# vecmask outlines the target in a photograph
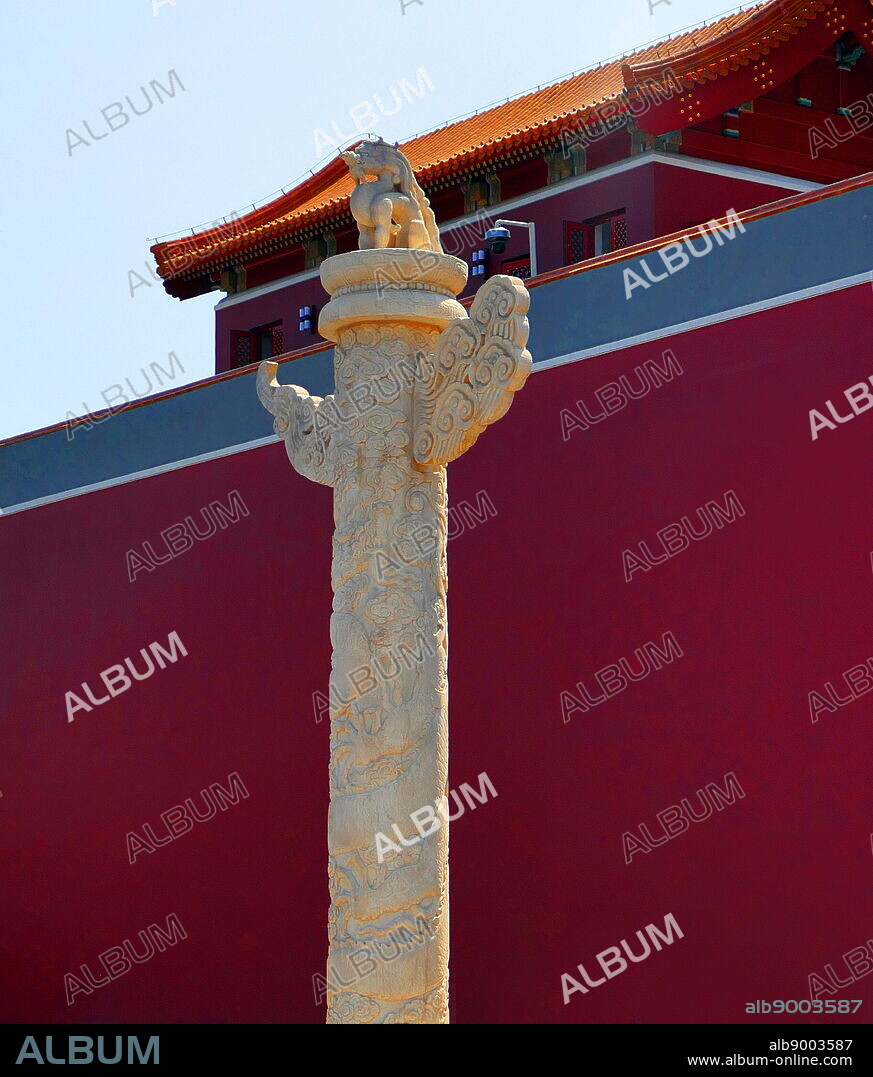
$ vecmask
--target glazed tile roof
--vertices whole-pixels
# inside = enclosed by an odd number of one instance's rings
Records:
[[[743,66],[777,48],[823,12],[829,12],[839,0],[768,0],[755,6],[524,95],[412,139],[401,146],[423,185],[533,144],[556,139],[569,119],[580,123],[600,108],[650,79],[662,80],[669,69],[686,87],[715,78]],[[236,220],[232,229],[209,229],[185,238],[157,244],[152,249],[163,278],[195,278],[244,251],[248,256],[280,249],[286,236],[315,229],[327,220],[345,213],[353,182],[344,163],[338,157],[294,189]]]

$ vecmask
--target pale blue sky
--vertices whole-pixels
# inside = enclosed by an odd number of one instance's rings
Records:
[[[649,0],[424,0],[424,4],[384,0],[166,0],[153,14],[153,0],[28,0],[4,5],[0,52],[3,154],[0,175],[0,248],[3,269],[0,308],[4,328],[0,439],[104,407],[100,392],[128,378],[143,391],[143,369],[175,352],[185,369],[172,386],[213,374],[215,293],[182,303],[168,296],[146,271],[151,240],[245,209],[301,178],[316,162],[314,128],[356,133],[348,110],[377,93],[388,109],[393,103],[388,86],[424,67],[434,89],[380,121],[378,134],[400,141],[459,116],[731,10],[730,0],[662,0],[650,14]],[[129,97],[141,111],[147,107],[140,88],[156,80],[167,88],[171,68],[185,87],[141,116],[134,116],[111,134],[100,110]],[[132,269],[149,282],[130,293]]]

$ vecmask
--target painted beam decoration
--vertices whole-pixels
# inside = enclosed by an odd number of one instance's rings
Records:
[[[356,182],[350,206],[360,232],[360,250],[328,258],[321,266],[321,281],[332,298],[320,314],[319,332],[335,343],[335,394],[322,399],[276,381],[276,363],[264,362],[258,371],[258,392],[297,472],[334,490],[332,654],[329,843],[329,952],[326,983],[328,1023],[448,1023],[448,847],[447,518],[446,465],[471,447],[486,426],[503,416],[530,372],[526,289],[518,278],[494,275],[480,289],[468,315],[456,298],[467,280],[467,264],[443,253],[433,212],[403,153],[380,138],[343,155]],[[389,832],[406,840],[382,843]]]

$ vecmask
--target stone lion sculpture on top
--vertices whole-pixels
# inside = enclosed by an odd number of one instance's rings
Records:
[[[359,249],[399,248],[428,250],[443,253],[435,217],[429,202],[415,176],[408,160],[396,145],[380,140],[364,141],[355,150],[342,153],[341,157],[347,164],[356,184],[350,199],[350,209],[359,229]],[[367,182],[367,176],[375,176],[375,180]]]

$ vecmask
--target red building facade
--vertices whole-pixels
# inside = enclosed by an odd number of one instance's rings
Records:
[[[869,456],[873,207],[873,7],[864,0],[772,2],[419,138],[404,147],[442,224],[445,248],[487,271],[469,279],[468,297],[487,274],[525,265],[529,232],[517,228],[499,257],[480,240],[487,223],[503,216],[535,223],[538,276],[530,280],[532,376],[507,417],[450,469],[451,787],[488,777],[497,794],[451,824],[452,1010],[457,1023],[767,1023],[747,1005],[758,998],[809,1001],[789,1022],[866,1022],[873,965],[868,755],[873,693]],[[3,559],[7,665],[13,671],[0,747],[4,848],[18,884],[4,895],[6,1020],[53,1022],[321,1022],[325,955],[328,730],[322,705],[329,674],[331,497],[293,473],[253,392],[256,360],[277,353],[283,381],[331,391],[331,348],[300,322],[318,319],[320,258],[354,245],[344,164],[339,163],[228,228],[155,249],[168,293],[182,299],[216,289],[216,377],[135,404],[95,425],[51,428],[0,444]],[[639,957],[647,924],[671,937]],[[605,959],[624,939],[637,959]]]
[[[403,146],[441,223],[444,248],[471,265],[467,296],[493,271],[529,276],[530,236],[517,229],[503,254],[491,255],[482,239],[489,220],[520,214],[536,225],[538,271],[549,271],[698,225],[733,208],[743,210],[873,170],[873,109],[870,65],[871,15],[868,0],[794,0],[780,5],[766,3],[417,138]],[[317,272],[322,258],[357,246],[357,232],[347,206],[352,181],[338,158],[301,186],[265,206],[197,236],[158,245],[153,252],[169,293],[183,299],[216,289],[227,293],[216,309],[216,373],[311,345],[324,295]],[[473,265],[485,265],[485,275],[473,275]]]

